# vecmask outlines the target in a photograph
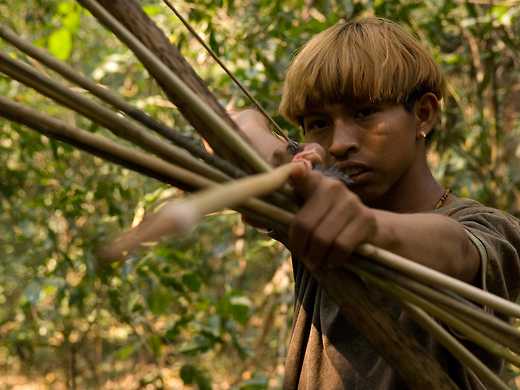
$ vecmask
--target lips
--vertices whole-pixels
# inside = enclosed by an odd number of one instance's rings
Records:
[[[347,175],[355,182],[361,180],[367,174],[371,171],[370,167],[362,163],[349,161],[347,162],[342,162],[335,164],[335,167],[342,172]]]
[[[345,169],[342,171],[346,174],[351,177],[361,174],[361,173],[366,171],[366,169],[358,167],[354,168],[351,168]]]

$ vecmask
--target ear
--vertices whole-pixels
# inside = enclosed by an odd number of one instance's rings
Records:
[[[433,93],[429,92],[422,95],[416,102],[414,106],[414,114],[417,122],[416,131],[416,139],[424,139],[432,130],[437,120],[440,109],[440,103],[436,96]]]

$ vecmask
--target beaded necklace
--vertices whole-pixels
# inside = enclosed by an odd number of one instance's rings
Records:
[[[445,190],[440,198],[435,205],[434,209],[438,209],[442,207],[443,206],[451,191],[449,188]]]

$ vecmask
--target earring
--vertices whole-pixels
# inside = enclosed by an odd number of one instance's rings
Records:
[[[426,137],[426,133],[423,131],[421,131],[420,134],[423,139],[427,138]]]

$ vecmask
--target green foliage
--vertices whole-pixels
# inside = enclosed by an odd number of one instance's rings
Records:
[[[116,232],[140,219],[166,198],[183,195],[152,180],[107,163],[2,120],[0,144],[0,361],[8,371],[40,375],[51,388],[59,382],[94,389],[126,375],[134,375],[133,385],[160,388],[182,387],[254,389],[279,388],[292,301],[286,252],[276,243],[244,226],[237,215],[226,213],[209,217],[191,235],[158,245],[121,266],[101,267],[95,260],[96,246]],[[211,46],[271,113],[276,113],[284,72],[294,52],[312,35],[340,19],[372,14],[388,17],[406,25],[430,47],[448,75],[449,87],[444,114],[430,153],[436,175],[459,194],[517,213],[520,173],[518,144],[520,87],[518,64],[520,5],[491,5],[451,1],[348,1],[195,0],[178,5]],[[167,101],[133,55],[73,1],[33,0],[0,2],[1,21],[92,78],[124,96],[129,101],[182,132],[190,135],[192,131]],[[224,103],[232,101],[238,108],[249,104],[244,97],[159,1],[145,1],[144,6]],[[0,76],[0,93],[83,128],[108,135],[106,131],[10,80]],[[299,132],[277,117],[296,138]],[[15,54],[13,49],[0,42],[2,50]]]

